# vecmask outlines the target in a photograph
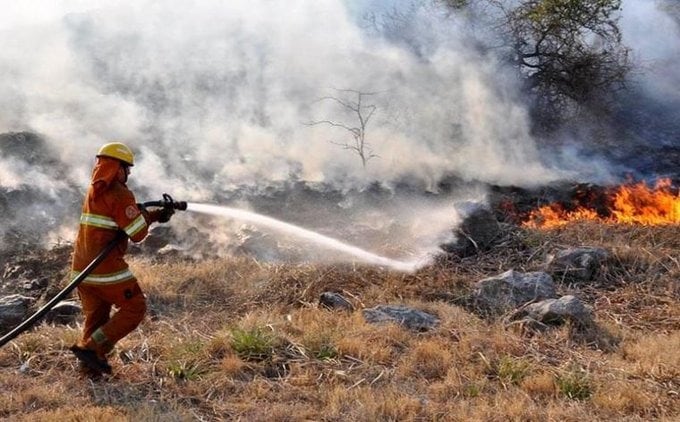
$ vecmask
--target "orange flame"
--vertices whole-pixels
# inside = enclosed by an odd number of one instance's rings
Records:
[[[555,203],[544,206],[530,213],[527,221],[522,224],[526,227],[539,228],[553,228],[562,226],[574,221],[597,220],[613,223],[653,225],[680,224],[680,193],[674,194],[671,179],[660,179],[653,188],[649,188],[645,182],[623,185],[614,189],[610,196],[611,207],[609,217],[602,217],[592,208],[582,206],[570,211],[566,210],[562,205]]]

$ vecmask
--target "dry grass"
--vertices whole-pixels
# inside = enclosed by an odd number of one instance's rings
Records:
[[[149,300],[149,319],[119,344],[112,360],[115,376],[95,381],[81,376],[67,348],[78,336],[78,327],[41,326],[0,349],[0,418],[15,420],[67,420],[90,421],[127,420],[267,420],[384,421],[421,420],[675,420],[680,418],[680,227],[659,228],[623,227],[584,222],[548,232],[509,229],[501,247],[470,258],[444,261],[412,275],[348,266],[270,265],[243,258],[192,263],[154,263],[139,259],[132,262]],[[475,316],[463,301],[475,281],[511,268],[523,271],[540,270],[547,255],[563,246],[602,246],[612,254],[593,283],[577,285],[559,284],[561,294],[575,294],[594,308],[599,331],[577,336],[567,326],[541,333],[529,332]],[[396,325],[370,325],[363,320],[360,309],[383,303],[408,305],[436,314],[441,322],[432,332],[417,333]],[[330,311],[316,305],[321,291],[338,291],[355,304],[357,312]]]

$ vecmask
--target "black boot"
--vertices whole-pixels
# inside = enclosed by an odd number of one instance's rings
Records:
[[[79,347],[76,345],[70,346],[70,351],[87,367],[92,370],[100,373],[111,374],[112,369],[106,360],[99,359],[95,351]]]

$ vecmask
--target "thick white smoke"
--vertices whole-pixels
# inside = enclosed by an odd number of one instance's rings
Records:
[[[146,0],[91,1],[65,0],[48,2],[30,0],[4,5],[0,20],[0,133],[26,131],[40,134],[57,156],[64,178],[55,181],[54,174],[0,156],[0,189],[14,189],[27,184],[52,196],[68,182],[86,186],[96,150],[104,142],[121,139],[138,153],[130,185],[149,193],[171,192],[176,198],[205,202],[241,187],[262,187],[288,180],[318,182],[341,189],[366,186],[377,181],[387,185],[407,180],[433,190],[444,175],[457,175],[464,180],[529,186],[544,183],[565,175],[544,165],[529,131],[529,119],[519,97],[514,74],[490,52],[477,49],[466,32],[463,18],[446,17],[439,8],[415,6],[410,1],[298,0],[279,2],[260,0],[208,0],[197,2]],[[359,117],[326,96],[347,102],[356,101],[353,92],[369,93],[363,103],[375,106],[375,113],[366,127],[366,137],[374,156],[364,168],[357,154],[340,146],[353,141],[346,128],[310,123],[328,121],[354,128]],[[392,30],[371,25],[370,16],[394,17]],[[430,219],[425,209],[413,221]],[[442,220],[439,206],[430,220]]]
[[[186,191],[203,193],[245,184],[254,185],[288,178],[293,174],[304,180],[353,185],[377,180],[389,182],[409,175],[431,183],[448,172],[488,182],[532,184],[555,176],[538,161],[524,111],[515,99],[513,85],[494,58],[475,51],[454,30],[446,29],[439,38],[431,28],[454,26],[433,14],[415,16],[427,31],[427,56],[418,56],[404,45],[389,42],[363,30],[360,6],[335,0],[297,2],[240,1],[166,2],[157,1],[101,2],[61,2],[31,19],[28,1],[10,8],[0,26],[6,41],[0,59],[4,77],[0,85],[0,131],[33,130],[59,146],[64,162],[71,163],[79,178],[88,173],[93,153],[101,143],[114,138],[127,142],[142,153],[136,173],[143,176],[138,183],[152,187],[158,173],[176,187],[202,181]],[[365,135],[376,156],[364,170],[357,155],[336,145],[352,141],[348,130],[303,124],[311,121],[330,120],[355,126],[358,118],[336,103],[317,99],[330,95],[347,101],[354,98],[337,88],[377,93],[367,98],[377,109]]]
[[[680,65],[680,6],[676,0],[624,0],[621,22],[624,43],[630,47],[634,53],[634,57],[641,66],[642,71],[633,76],[642,83],[645,89],[655,97],[670,102],[680,103],[680,73],[678,69]]]

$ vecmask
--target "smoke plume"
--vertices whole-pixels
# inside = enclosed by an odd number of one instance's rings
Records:
[[[158,197],[163,191],[185,200],[206,202],[235,197],[245,189],[264,193],[268,187],[300,181],[346,192],[377,184],[388,188],[405,182],[435,194],[442,178],[453,176],[473,184],[473,194],[450,198],[452,220],[441,224],[444,231],[453,225],[455,201],[480,197],[475,183],[531,186],[574,175],[573,169],[548,166],[532,136],[526,107],[522,104],[515,73],[490,52],[479,49],[465,30],[464,17],[451,17],[436,7],[415,6],[408,1],[370,2],[331,0],[275,2],[260,0],[182,2],[145,0],[129,1],[64,0],[48,4],[26,1],[5,6],[0,21],[0,72],[0,133],[34,133],[40,136],[54,161],[48,166],[31,164],[15,154],[0,154],[0,190],[30,189],[58,203],[60,195],[69,197],[65,204],[51,205],[50,214],[72,225],[77,217],[77,199],[87,185],[94,155],[101,144],[115,139],[129,144],[138,155],[129,185],[141,196]],[[355,150],[347,149],[360,116],[345,105],[357,100],[355,93],[367,94],[362,101],[376,110],[365,127],[365,139],[373,156],[364,166]],[[370,17],[390,15],[409,17],[398,33],[371,23]],[[433,207],[433,221],[441,221],[442,206]],[[430,213],[423,208],[417,218],[427,221]],[[357,215],[381,208],[369,206]],[[393,207],[408,210],[408,203]]]

